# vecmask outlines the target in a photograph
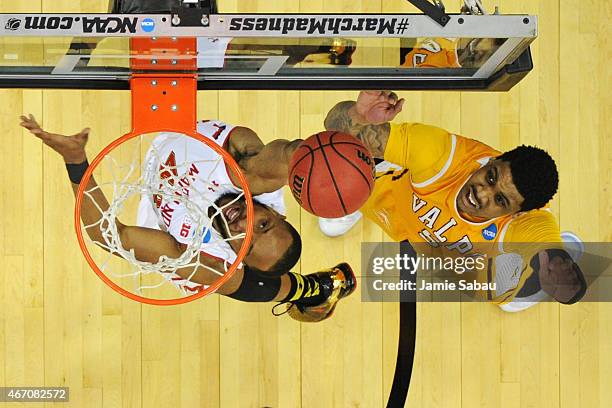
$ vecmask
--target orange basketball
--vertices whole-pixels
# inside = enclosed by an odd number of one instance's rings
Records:
[[[292,158],[289,168],[289,183],[293,196],[304,209],[315,215],[326,218],[335,218],[344,216],[356,211],[365,203],[373,190],[375,177],[374,166],[374,161],[367,149],[358,139],[350,135],[335,131],[324,131],[307,138],[298,148]]]

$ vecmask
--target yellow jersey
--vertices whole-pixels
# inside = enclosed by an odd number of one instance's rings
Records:
[[[491,258],[516,250],[509,243],[530,243],[530,245],[521,245],[518,251],[524,261],[514,286],[503,293],[489,293],[487,298],[501,303],[510,302],[533,272],[528,261],[541,250],[560,246],[552,243],[561,243],[559,228],[552,213],[546,209],[534,210],[478,222],[464,217],[458,211],[456,203],[458,194],[471,175],[501,153],[481,142],[453,134],[433,126],[415,123],[392,124],[384,157],[386,161],[398,165],[402,169],[378,173],[373,193],[361,211],[366,217],[376,223],[392,238],[398,241],[407,240],[412,243],[425,242],[434,248],[438,248],[447,256],[471,255],[477,242],[477,253],[482,253],[484,247]],[[495,275],[490,273],[481,280],[495,281]]]
[[[401,66],[412,68],[437,68],[460,67],[457,51],[457,40],[445,38],[426,38],[421,40],[417,44],[411,51],[407,53]]]

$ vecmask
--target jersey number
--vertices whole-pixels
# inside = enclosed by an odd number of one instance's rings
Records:
[[[214,124],[212,125],[217,128],[217,130],[212,136],[212,138],[217,141],[222,132],[226,129],[226,125],[222,125]]]
[[[186,238],[188,237],[191,226],[192,225],[184,224],[183,224],[180,232],[180,236],[184,238]]]

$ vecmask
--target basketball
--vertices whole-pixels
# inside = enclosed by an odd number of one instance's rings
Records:
[[[364,204],[372,192],[374,185],[374,161],[367,149],[358,139],[350,135],[335,131],[324,131],[309,137],[299,146],[292,158],[289,168],[289,182],[293,196],[304,209],[315,215],[326,218],[338,218],[354,212]]]

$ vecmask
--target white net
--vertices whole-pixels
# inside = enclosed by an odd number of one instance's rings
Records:
[[[227,178],[225,182],[219,182],[218,174],[227,174],[224,159],[206,144],[184,135],[162,133],[151,142],[151,135],[143,135],[125,142],[106,154],[93,173],[97,186],[84,190],[84,199],[90,199],[100,216],[96,221],[84,226],[85,230],[99,229],[102,239],[92,239],[85,233],[87,241],[105,250],[96,252],[96,263],[100,271],[124,289],[137,295],[155,298],[172,298],[188,296],[201,291],[216,276],[223,276],[237,257],[229,241],[244,239],[245,233],[232,234],[223,210],[244,200],[244,192]],[[122,243],[117,223],[118,218],[125,225],[139,224],[144,227],[163,231],[174,236],[185,250],[176,259],[162,254],[157,261],[145,260],[133,249],[126,249]],[[96,201],[97,191],[104,193],[109,203],[108,208]],[[123,258],[128,265],[116,265],[116,256]],[[167,292],[168,283],[175,290]],[[207,277],[206,282],[202,281],[201,276]],[[148,244],[140,241],[139,246]],[[221,204],[220,197],[226,197]]]

